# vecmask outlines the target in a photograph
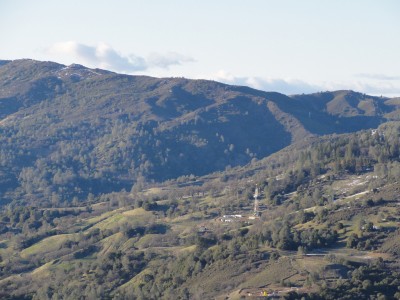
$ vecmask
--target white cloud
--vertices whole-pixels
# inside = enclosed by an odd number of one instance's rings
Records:
[[[400,96],[400,79],[397,83],[381,81],[371,82],[358,82],[354,83],[355,88],[353,89],[356,89],[361,92],[368,94],[375,95],[382,95],[390,97],[395,97]]]
[[[63,42],[57,43],[47,49],[47,54],[54,56],[66,56],[74,62],[94,67],[102,68],[119,72],[124,72],[131,73],[139,71],[143,71],[152,68],[158,68],[167,69],[171,66],[176,65],[180,65],[184,63],[195,61],[191,58],[174,52],[167,53],[166,55],[158,54],[151,54],[148,59],[134,54],[124,55],[115,50],[109,45],[105,43],[100,43],[95,46],[91,46],[73,41]]]
[[[242,85],[249,86],[259,90],[279,92],[285,94],[289,94],[310,93],[320,91],[321,87],[316,85],[305,82],[300,80],[288,78],[286,79],[279,78],[275,78],[249,77],[237,77],[230,73],[223,70],[219,70],[213,77],[215,80],[224,82],[229,84]]]
[[[196,61],[192,58],[175,52],[169,52],[163,55],[162,55],[158,53],[153,53],[148,57],[147,61],[150,66],[153,66],[168,69],[170,66],[175,65],[180,65],[187,62],[192,62]]]
[[[55,61],[74,63],[78,63],[92,67],[97,67],[123,73],[134,73],[139,71],[154,74],[159,70],[163,70],[163,76],[177,76],[176,74],[172,74],[168,71],[171,66],[181,65],[196,61],[192,58],[175,52],[169,52],[165,54],[151,53],[147,58],[133,54],[125,55],[119,52],[106,43],[100,43],[94,46],[88,45],[74,41],[59,42],[46,49],[46,54],[52,57]],[[330,90],[328,91],[347,89],[373,95],[383,95],[391,97],[400,96],[400,76],[394,76],[382,74],[368,73],[362,73],[354,75],[353,79],[342,81],[333,80],[328,82],[321,81],[317,82],[310,82],[294,78],[277,78],[254,76],[237,76],[225,70],[221,70],[211,76],[202,76],[229,84],[249,86],[261,90],[278,92],[289,95],[293,94],[310,93]]]
[[[343,82],[339,81],[322,82],[316,83],[303,81],[298,79],[286,78],[275,78],[249,77],[239,77],[223,70],[221,70],[212,76],[212,79],[229,84],[250,86],[250,87],[261,90],[279,92],[288,95],[306,93],[312,93],[321,91],[352,90],[372,95],[384,95],[390,97],[400,96],[400,81],[395,76],[389,80],[388,76],[381,78],[375,78],[369,77],[364,80],[352,80]]]
[[[400,80],[395,81],[366,79],[364,80],[352,80],[344,82],[333,81],[331,82],[326,82],[322,84],[323,90],[341,90],[345,89],[348,90],[352,90],[363,93],[371,95],[381,96],[394,97],[400,96]]]

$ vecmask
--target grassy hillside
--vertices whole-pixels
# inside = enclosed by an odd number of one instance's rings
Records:
[[[398,287],[400,202],[399,123],[385,123],[377,129],[313,139],[297,143],[262,160],[256,161],[249,165],[199,177],[188,177],[136,188],[131,192],[124,191],[95,196],[65,207],[38,208],[26,206],[10,206],[0,214],[0,285],[3,298],[22,297],[29,299],[75,299],[82,297],[104,299],[251,299],[263,293],[289,299],[319,299],[378,298],[399,299]],[[261,189],[259,217],[254,217],[252,195],[256,186]],[[236,214],[242,217],[222,217]]]

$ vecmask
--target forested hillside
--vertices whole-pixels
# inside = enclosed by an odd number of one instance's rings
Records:
[[[400,299],[399,262],[400,164],[399,153],[400,126],[397,121],[381,125],[376,129],[300,141],[266,158],[247,165],[200,177],[189,176],[159,184],[140,183],[135,185],[131,192],[123,191],[94,196],[59,207],[38,208],[23,206],[10,206],[2,212],[0,236],[1,274],[0,283],[3,298],[46,299],[76,299],[80,297],[111,299],[252,299],[263,293],[286,299],[369,299]],[[253,215],[254,198],[253,193],[257,186],[261,191],[259,210]]]
[[[351,91],[320,92],[315,94],[290,96],[210,81],[123,75],[77,65],[66,66],[50,62],[18,60],[0,62],[0,299],[246,299],[269,298],[292,299],[400,299],[400,143],[400,98],[375,97]]]
[[[57,205],[74,200],[82,201],[90,195],[96,196],[114,191],[130,190],[135,183],[158,182],[183,176],[199,176],[248,163],[265,157],[297,141],[319,134],[352,132],[365,128],[373,128],[388,119],[396,119],[399,105],[397,99],[374,97],[349,91],[327,92],[310,95],[288,96],[276,93],[259,91],[245,87],[227,85],[211,81],[122,75],[98,69],[89,69],[79,65],[66,66],[50,62],[41,62],[30,60],[1,61],[0,73],[0,200],[3,204],[15,200],[40,206]]]

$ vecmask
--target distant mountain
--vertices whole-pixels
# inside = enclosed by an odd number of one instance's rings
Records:
[[[376,127],[377,122],[382,122],[382,118],[392,120],[399,119],[394,116],[395,111],[399,112],[400,104],[398,100],[372,96],[351,91],[341,90],[343,91],[327,92],[319,93],[308,95],[295,95],[292,98],[300,102],[303,107],[309,110],[308,120],[303,116],[302,120],[305,126],[310,127],[313,132],[321,134],[343,132],[349,132],[370,127]],[[315,122],[320,122],[320,125],[316,125]]]
[[[241,86],[232,86],[212,81],[123,75],[99,69],[90,69],[80,65],[67,66],[51,62],[42,62],[31,60],[0,61],[0,167],[0,197],[8,201],[19,195],[49,199],[54,196],[67,200],[74,196],[82,197],[91,192],[95,194],[122,189],[129,189],[138,179],[162,181],[184,175],[202,175],[232,166],[244,165],[252,160],[265,157],[297,141],[316,135],[351,132],[375,127],[389,119],[396,119],[399,115],[400,101],[396,99],[369,96],[351,91],[328,92],[306,95],[287,96],[279,93],[261,91]]]

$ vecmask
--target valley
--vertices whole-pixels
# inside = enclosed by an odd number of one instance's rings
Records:
[[[208,192],[199,190],[191,191],[197,187],[187,182],[185,187],[178,188],[182,183],[154,187],[140,192],[134,196],[130,193],[120,193],[113,195],[124,199],[118,202],[106,201],[81,207],[55,208],[43,209],[44,214],[48,213],[60,215],[52,220],[54,233],[48,237],[39,238],[17,254],[14,249],[19,249],[18,239],[11,236],[1,241],[1,254],[4,265],[12,265],[15,273],[20,268],[26,268],[21,274],[2,278],[0,284],[5,292],[9,286],[14,292],[27,293],[26,281],[32,287],[39,287],[43,281],[50,282],[74,274],[67,284],[71,291],[93,284],[97,279],[99,270],[98,261],[120,261],[121,265],[112,267],[113,273],[102,275],[110,278],[113,288],[109,290],[91,292],[99,298],[107,294],[120,299],[132,292],[136,295],[145,290],[144,286],[156,283],[160,265],[164,265],[168,269],[159,274],[174,276],[179,274],[186,282],[175,287],[190,294],[189,298],[214,297],[218,299],[238,299],[255,296],[262,292],[288,297],[292,293],[309,294],[336,284],[348,276],[348,272],[358,270],[358,266],[373,266],[380,264],[396,269],[397,248],[385,248],[385,240],[398,231],[399,223],[400,202],[388,196],[398,192],[399,185],[395,183],[382,187],[375,193],[368,189],[374,177],[372,172],[361,175],[364,183],[351,191],[345,190],[359,180],[360,175],[344,175],[340,180],[316,183],[313,187],[341,186],[333,192],[345,191],[346,195],[326,204],[298,210],[286,215],[292,209],[290,202],[295,203],[298,192],[283,195],[285,199],[282,205],[265,204],[266,199],[261,200],[261,219],[253,219],[253,200],[241,198],[236,207],[231,207],[232,191],[225,188],[231,183],[219,184],[212,195]],[[311,240],[309,246],[274,245],[274,236],[270,242],[263,242],[263,231],[278,226],[282,219],[291,224],[297,233],[319,230],[323,232],[333,227],[337,233],[333,240]],[[144,265],[135,272],[133,277],[116,278],[114,272],[121,274],[135,255],[143,258],[139,261]],[[218,216],[235,213],[244,216],[238,222],[221,222]],[[136,207],[135,199],[145,199],[150,196],[153,204]],[[235,184],[242,190],[254,185],[244,178]],[[349,241],[353,235],[362,236],[357,245],[349,247]],[[375,229],[365,230],[362,224],[372,222]],[[168,297],[161,289],[158,296]],[[178,195],[169,200],[171,191]],[[171,200],[176,208],[171,212]],[[144,293],[143,298],[154,297]],[[48,285],[53,290],[62,290]],[[185,266],[186,270],[176,269]]]

